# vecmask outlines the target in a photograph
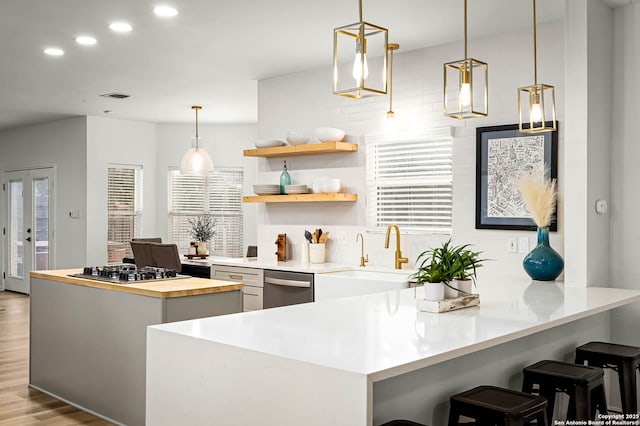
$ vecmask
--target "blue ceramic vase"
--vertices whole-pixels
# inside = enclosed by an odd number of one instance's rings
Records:
[[[548,227],[538,227],[537,240],[538,238],[537,246],[523,259],[523,266],[526,272],[533,280],[542,281],[552,281],[556,279],[562,271],[564,267],[564,263],[562,258],[554,249],[550,247],[549,240],[549,231]]]

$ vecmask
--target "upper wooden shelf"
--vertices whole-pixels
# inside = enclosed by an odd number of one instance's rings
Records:
[[[344,152],[358,152],[358,145],[346,142],[325,142],[323,143],[272,147],[244,150],[244,156],[251,157],[279,157],[299,155],[305,155],[331,153]]]
[[[302,194],[280,195],[250,196],[243,196],[243,202],[287,203],[296,202],[355,202],[357,199],[357,194],[333,193],[328,194]]]

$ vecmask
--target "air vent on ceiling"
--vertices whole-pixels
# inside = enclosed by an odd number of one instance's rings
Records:
[[[130,95],[122,93],[116,92],[112,92],[114,93],[109,93],[98,95],[101,97],[117,99],[125,99],[130,97]]]

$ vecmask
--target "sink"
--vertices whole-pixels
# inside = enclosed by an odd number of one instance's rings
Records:
[[[315,292],[314,297],[315,301],[375,293],[406,288],[409,286],[409,278],[411,271],[396,271],[398,272],[357,269],[330,273],[316,274],[314,281]]]

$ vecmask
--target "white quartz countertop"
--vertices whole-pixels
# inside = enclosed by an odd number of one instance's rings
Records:
[[[415,299],[422,296],[423,288],[413,288],[389,292],[284,307],[154,326],[151,328],[181,335],[365,375],[372,381],[378,381],[507,342],[569,322],[640,300],[640,291],[599,287],[574,287],[556,283],[495,281],[491,283],[480,283],[480,306],[440,314],[421,312],[416,309]]]
[[[289,261],[279,262],[275,259],[253,258],[210,257],[203,260],[182,261],[185,263],[204,265],[236,266],[240,267],[264,269],[274,269],[284,271],[314,273],[326,273],[343,271],[353,269],[357,265],[352,265],[336,263],[311,264],[307,262],[303,263],[298,261]]]

